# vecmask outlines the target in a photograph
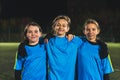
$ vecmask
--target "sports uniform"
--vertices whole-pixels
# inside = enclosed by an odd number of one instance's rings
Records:
[[[99,43],[94,43],[90,42],[85,38],[81,38],[83,41],[82,45],[79,47],[78,52],[78,80],[104,80],[103,76],[106,74],[108,74],[112,72],[113,72],[113,68],[110,60],[110,57],[107,51],[108,51],[107,48],[106,44],[99,41],[97,42]]]
[[[29,45],[26,45],[24,46],[25,48],[25,50],[23,50],[24,48],[21,48],[21,46],[19,46],[18,53],[16,55],[16,59],[15,63],[14,68],[16,72],[15,76],[16,75],[20,77],[21,75],[21,79],[24,80],[46,80],[46,54],[45,45],[43,44],[37,44],[33,46]],[[16,71],[21,71],[21,74],[20,74]]]
[[[80,39],[77,37],[73,38],[73,40],[71,41],[67,41],[69,40],[65,37],[56,37],[58,36],[51,38],[46,46],[47,47],[48,61],[49,67],[48,80],[74,80],[75,76],[75,67],[77,55],[77,51],[78,45],[82,44],[81,43]]]

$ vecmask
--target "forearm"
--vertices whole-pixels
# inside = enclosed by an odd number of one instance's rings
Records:
[[[21,80],[21,70],[15,70],[15,80]]]
[[[110,74],[104,74],[104,80],[110,80],[109,75]]]

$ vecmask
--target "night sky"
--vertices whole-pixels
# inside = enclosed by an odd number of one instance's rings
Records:
[[[2,17],[8,18],[9,17],[27,17],[25,16],[32,17],[36,17],[34,18],[38,17],[43,18],[44,16],[44,18],[60,14],[66,14],[67,12],[67,1],[70,1],[68,0],[1,0],[2,4]],[[113,10],[117,8],[118,9],[120,9],[119,5],[118,0],[117,1],[115,0],[79,0],[79,4],[78,4],[81,8],[82,9],[87,8],[85,7],[90,8],[96,8],[96,10],[100,8],[113,9]],[[73,0],[74,1],[72,2],[76,1],[78,0]],[[73,1],[71,0],[69,0],[71,1]]]
[[[67,9],[69,9],[67,1],[69,1],[69,0],[1,0],[2,4],[1,2],[2,8],[2,12],[0,16],[3,18],[21,18],[28,17],[33,18],[40,21],[41,23],[46,24],[56,16],[60,14],[67,14]],[[113,13],[116,9],[120,10],[119,4],[118,0],[117,1],[115,0],[74,0],[70,0],[72,2],[76,1],[80,2],[77,4],[81,9],[82,10],[86,9],[84,8],[99,10],[106,9],[106,10],[108,9],[113,10]]]
[[[41,24],[43,25],[41,26],[46,26],[45,24],[51,23],[50,22],[52,19],[53,21],[53,18],[59,14],[66,14],[67,4],[66,6],[67,2],[64,0],[58,0],[60,1],[54,0],[2,0],[2,15],[1,13],[2,18],[22,18],[27,17],[31,18],[35,20]]]
[[[9,17],[19,17],[17,18],[22,17],[28,17],[26,16],[31,17],[38,18],[36,17],[41,18],[45,18],[59,14],[67,13],[65,12],[67,7],[66,2],[65,0],[59,0],[61,1],[53,0],[3,0],[2,9],[2,17],[8,18]]]

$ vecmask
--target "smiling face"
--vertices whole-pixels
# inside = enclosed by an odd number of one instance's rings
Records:
[[[69,31],[68,22],[64,19],[61,19],[57,20],[54,24],[53,29],[55,33],[55,35],[62,37],[66,35],[65,34]]]
[[[38,43],[39,41],[39,36],[40,38],[42,34],[39,30],[38,26],[36,26],[30,25],[27,29],[26,36],[29,41],[29,42],[30,45],[34,45]]]
[[[96,42],[97,35],[99,34],[100,30],[101,29],[97,29],[99,28],[95,25],[97,24],[92,23],[87,24],[84,28],[84,33],[89,41],[94,42]]]

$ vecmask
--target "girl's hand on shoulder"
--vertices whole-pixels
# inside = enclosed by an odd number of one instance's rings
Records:
[[[48,44],[46,43],[48,43],[48,39],[46,37],[44,40],[44,43]]]
[[[75,35],[71,34],[69,34],[66,36],[69,42],[70,41],[74,38]]]

